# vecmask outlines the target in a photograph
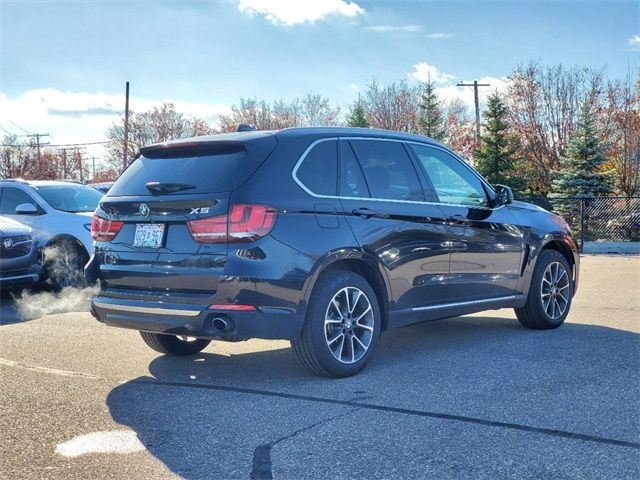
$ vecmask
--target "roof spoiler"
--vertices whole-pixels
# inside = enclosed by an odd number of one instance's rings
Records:
[[[247,124],[242,123],[240,124],[239,124],[236,131],[239,132],[253,131],[257,131],[257,127],[256,129],[254,126]]]

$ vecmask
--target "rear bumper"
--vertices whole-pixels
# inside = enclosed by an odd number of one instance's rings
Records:
[[[38,283],[42,276],[42,268],[32,267],[25,270],[4,272],[0,273],[0,289],[22,287],[32,285]]]
[[[119,327],[164,334],[181,335],[205,338],[218,338],[232,340],[253,338],[294,340],[299,336],[304,320],[304,316],[273,308],[250,311],[232,311],[212,310],[203,305],[196,305],[128,300],[98,295],[92,299],[91,312],[96,319],[105,324]],[[227,324],[226,328],[220,328],[221,322],[216,322],[215,319],[223,319]]]

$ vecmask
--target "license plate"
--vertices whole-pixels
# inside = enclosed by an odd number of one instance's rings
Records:
[[[133,246],[139,247],[158,248],[162,246],[164,230],[164,224],[137,224],[136,227]]]

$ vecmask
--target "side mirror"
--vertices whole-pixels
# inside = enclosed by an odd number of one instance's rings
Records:
[[[510,204],[514,201],[514,196],[512,190],[508,186],[500,185],[495,185],[494,187],[496,195],[495,200],[495,206],[501,206],[505,205]]]
[[[37,215],[38,213],[38,208],[34,205],[30,203],[25,203],[18,205],[15,210],[16,215]]]

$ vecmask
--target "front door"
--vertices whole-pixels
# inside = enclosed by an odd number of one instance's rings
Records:
[[[450,284],[449,298],[458,301],[474,300],[510,296],[516,293],[524,247],[523,236],[512,213],[505,207],[491,208],[481,178],[460,160],[445,150],[434,146],[411,144],[410,148],[415,154],[426,177],[437,197],[437,201],[447,218],[451,237]]]

